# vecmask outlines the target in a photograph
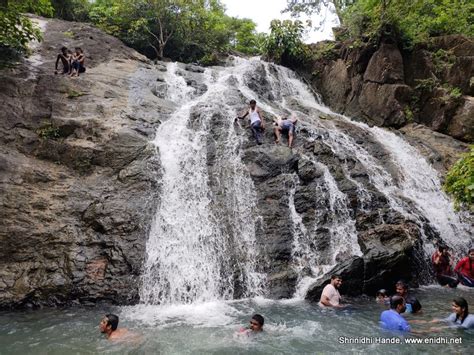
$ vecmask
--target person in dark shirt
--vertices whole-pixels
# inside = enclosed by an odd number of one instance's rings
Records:
[[[435,252],[432,256],[432,263],[436,278],[438,282],[441,286],[448,286],[452,288],[456,288],[459,282],[454,276],[452,269],[452,257],[448,250],[447,246],[440,244]]]
[[[421,311],[422,307],[419,301],[408,293],[408,285],[403,281],[401,280],[396,283],[395,288],[396,286],[396,294],[404,298],[406,302],[406,312],[415,314]]]

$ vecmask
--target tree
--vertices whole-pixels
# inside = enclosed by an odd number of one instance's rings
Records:
[[[41,32],[24,13],[29,12],[36,13],[47,16],[52,16],[52,8],[50,0],[2,0],[0,3],[0,47],[7,48],[22,52],[26,50],[28,43],[33,40],[41,40]]]
[[[308,15],[315,14],[313,13],[320,14],[322,7],[328,7],[330,2],[333,4],[337,15],[341,24],[343,21],[343,11],[349,6],[353,4],[357,0],[287,0],[287,8],[283,11],[287,12],[291,12],[292,16],[298,17],[302,12]]]
[[[278,20],[272,20],[270,27],[271,31],[266,40],[264,48],[265,53],[269,59],[281,64],[292,65],[304,62],[307,49],[306,45],[303,43],[302,38],[304,31],[304,27],[302,22],[298,20],[295,21],[287,20],[282,21]]]
[[[87,21],[89,18],[89,11],[92,3],[88,0],[51,0],[52,5],[54,10],[54,16],[65,20],[72,21]]]

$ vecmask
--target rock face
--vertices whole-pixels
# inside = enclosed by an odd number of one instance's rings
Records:
[[[198,163],[205,181],[208,218],[229,245],[243,245],[234,242],[247,219],[254,218],[255,254],[234,251],[222,259],[236,274],[231,276],[235,297],[245,296],[244,281],[239,274],[249,255],[257,260],[259,272],[266,276],[265,295],[274,298],[289,298],[304,291],[303,281],[320,277],[309,289],[306,299],[317,301],[322,286],[332,271],[342,273],[349,294],[371,293],[402,277],[414,283],[429,278],[423,248],[444,237],[435,226],[438,221],[425,214],[423,200],[404,191],[409,167],[400,166],[395,159],[401,153],[385,142],[387,135],[323,110],[292,73],[283,68],[256,60],[247,61],[234,73],[221,77],[222,66],[208,70],[194,65],[172,64],[176,74],[172,82],[165,63],[153,64],[115,39],[87,25],[51,20],[46,25],[45,39],[35,51],[35,65],[31,60],[0,72],[0,178],[1,205],[0,252],[0,308],[81,303],[109,302],[127,304],[138,302],[148,234],[166,181],[165,159],[160,163],[160,153],[152,142],[157,128],[180,108],[175,102],[182,102],[188,117],[182,122],[193,139],[188,161],[179,163],[193,168]],[[395,45],[386,43],[376,53],[369,49],[347,54],[347,58],[334,61],[323,69],[322,92],[330,92],[329,102],[345,110],[359,110],[380,125],[404,126],[403,100],[412,93],[406,70],[397,70],[404,59]],[[441,172],[466,145],[440,133],[433,140],[427,127],[413,124],[402,127],[403,136],[423,152]],[[250,94],[257,99],[267,121],[264,145],[257,145],[246,127],[233,123],[233,115],[242,109]],[[63,45],[85,48],[87,72],[77,79],[53,74],[56,50]],[[271,118],[297,111],[300,118],[293,149],[287,148],[287,137],[278,146],[274,142]],[[250,215],[239,212],[233,203],[245,189],[246,196],[255,200]],[[176,100],[176,79],[194,95]],[[459,122],[448,127],[463,132],[468,110],[459,112]],[[406,148],[393,134],[389,137],[397,148]],[[208,94],[212,84],[220,90],[212,97]],[[437,185],[432,183],[427,189],[439,192]]]
[[[2,109],[0,113],[0,174],[1,178],[0,279],[0,306],[23,306],[104,300],[115,303],[136,302],[138,285],[144,254],[145,241],[158,196],[159,164],[156,160],[155,148],[149,142],[155,128],[164,115],[153,108],[154,100],[147,101],[149,117],[140,117],[140,103],[133,100],[134,85],[144,77],[151,67],[145,58],[124,46],[121,42],[87,25],[52,20],[47,22],[44,40],[35,52],[38,63],[22,62],[12,69],[0,71],[0,101]],[[86,55],[87,73],[77,79],[54,74],[54,63],[58,49],[63,45],[84,47]]]
[[[316,61],[310,71],[309,78],[317,91],[321,93],[324,102],[337,111],[374,125],[399,128],[414,122],[423,124],[435,131],[446,134],[468,143],[473,141],[474,130],[472,97],[474,89],[471,79],[474,75],[474,43],[472,39],[460,36],[445,36],[432,39],[429,44],[419,45],[412,50],[401,50],[393,38],[384,38],[378,47],[367,45],[355,48],[349,43],[337,43],[332,51],[332,59],[323,59]],[[318,46],[327,45],[323,43]]]

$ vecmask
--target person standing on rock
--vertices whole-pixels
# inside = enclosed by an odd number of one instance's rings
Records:
[[[281,134],[284,133],[288,133],[288,144],[289,148],[291,148],[293,142],[296,122],[298,121],[297,117],[293,114],[288,118],[280,118],[276,120],[275,125],[274,131],[276,138],[275,143],[279,145]]]
[[[342,284],[342,279],[340,275],[332,275],[331,280],[329,284],[325,286],[322,292],[319,304],[320,307],[325,307],[340,308],[344,307],[340,304],[341,300],[341,296],[338,290]]]
[[[442,286],[448,286],[454,288],[458,285],[459,281],[453,276],[452,265],[452,258],[448,250],[447,246],[439,244],[438,249],[432,256],[432,263],[433,267],[438,283]]]
[[[255,138],[258,145],[263,144],[263,134],[265,129],[265,125],[263,116],[261,111],[256,105],[256,101],[252,99],[249,104],[249,108],[243,116],[239,116],[238,119],[244,119],[249,114],[250,125],[253,135]]]
[[[457,264],[454,270],[457,274],[460,281],[463,285],[470,287],[474,287],[474,248],[471,248],[468,253],[467,257],[461,259]]]

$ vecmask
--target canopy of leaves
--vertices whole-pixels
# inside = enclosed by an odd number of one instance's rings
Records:
[[[454,197],[456,207],[465,206],[473,211],[474,207],[474,145],[471,145],[471,150],[460,158],[448,172],[444,186],[446,192]]]
[[[54,10],[54,17],[55,17],[70,21],[89,21],[89,12],[91,5],[91,1],[87,0],[50,0]]]
[[[107,32],[120,38],[127,44],[152,58],[165,56],[179,61],[197,61],[216,52],[223,52],[232,49],[251,54],[255,54],[259,52],[261,40],[255,29],[255,25],[251,20],[233,18],[226,15],[224,5],[218,0],[97,0],[90,9],[90,19],[96,24]]]
[[[29,12],[36,13],[47,16],[51,16],[53,9],[50,0],[9,0],[0,2],[0,47],[12,49],[19,51],[25,51],[28,43],[33,40],[41,40],[41,33],[39,30],[24,13]]]
[[[463,34],[469,36],[474,36],[474,1],[470,0],[287,0],[287,10],[296,16],[302,13],[310,14],[319,12],[323,6],[328,6],[329,2],[333,3],[340,21],[343,26],[348,28],[352,38],[378,38],[386,28],[394,28],[397,34],[409,44],[424,41],[432,36],[451,34]]]
[[[278,20],[272,20],[270,27],[271,32],[266,39],[264,47],[264,52],[268,58],[276,62],[291,66],[294,65],[301,64],[305,59],[307,51],[307,46],[303,43],[302,38],[304,31],[304,26],[302,22],[298,20],[295,21],[287,20],[282,21]]]

